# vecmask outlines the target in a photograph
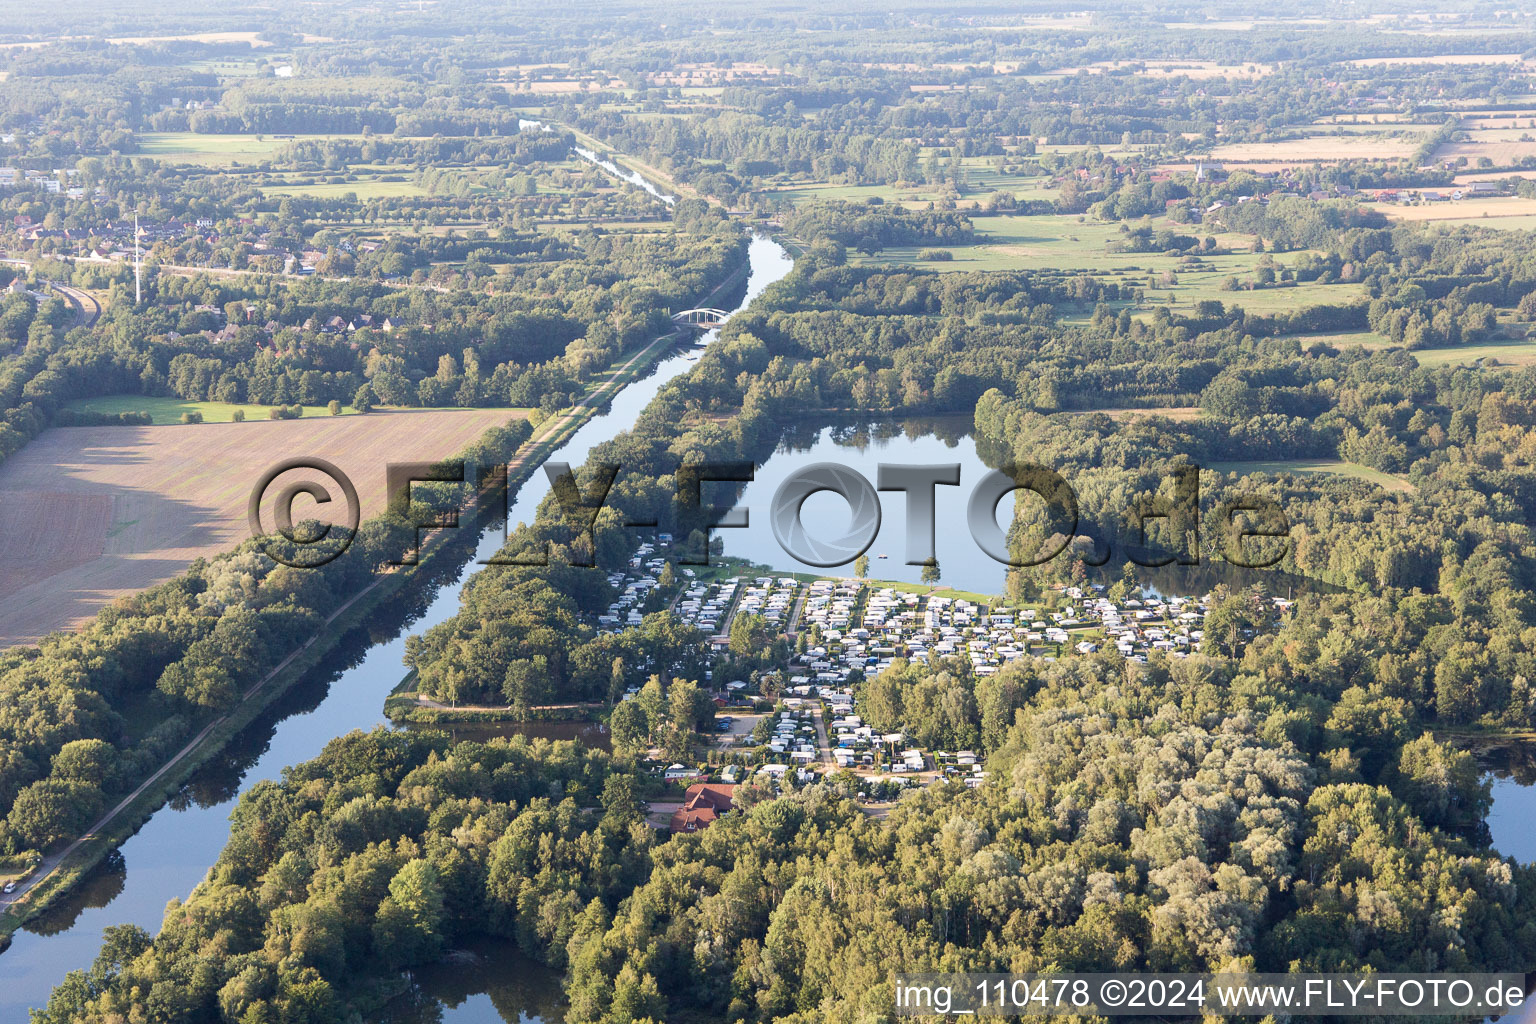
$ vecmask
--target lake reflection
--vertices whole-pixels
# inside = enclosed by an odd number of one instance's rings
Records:
[[[874,485],[880,462],[908,465],[961,464],[960,486],[935,487],[936,552],[943,586],[989,594],[1002,592],[1006,567],[988,557],[971,539],[963,524],[971,489],[992,467],[978,452],[969,416],[918,419],[895,422],[850,424],[789,431],[776,452],[756,470],[755,479],[746,486],[737,504],[750,510],[749,525],[743,529],[720,529],[713,535],[722,539],[725,554],[782,571],[852,574],[850,566],[822,570],[798,561],[785,552],[774,536],[769,516],[773,495],[786,478],[810,464],[829,462],[855,469]],[[906,564],[906,498],[901,492],[881,492],[882,519],[878,537],[869,551],[871,577],[914,583],[921,582],[922,566]],[[851,520],[846,502],[830,492],[809,496],[802,508],[802,520],[815,535],[831,536],[841,531]],[[998,508],[1003,515],[1011,515],[1012,505],[1005,500]]]
[[[410,971],[411,988],[371,1018],[372,1024],[558,1024],[563,1018],[563,992],[560,973],[524,955],[510,942],[485,939],[472,941],[452,951],[439,963]]]
[[[1488,818],[1494,849],[1504,856],[1513,857],[1522,863],[1536,862],[1536,776],[1536,743],[1526,741],[1483,745],[1473,751],[1491,776],[1493,806]]]
[[[715,529],[725,554],[777,571],[852,576],[852,565],[820,568],[802,563],[785,552],[774,535],[769,514],[775,492],[788,477],[810,465],[827,462],[857,470],[873,485],[877,485],[879,465],[960,465],[960,485],[934,487],[935,529],[934,547],[940,571],[939,587],[988,595],[1004,594],[1007,567],[988,556],[974,541],[967,526],[969,496],[984,476],[1010,458],[984,439],[974,439],[969,415],[819,426],[789,425],[774,453],[758,467],[736,503],[749,511],[748,527]],[[1286,573],[1278,567],[1246,569],[1213,557],[1197,565],[1133,566],[1134,577],[1151,595],[1203,595],[1221,584],[1237,590],[1258,584],[1272,595],[1293,597],[1304,592],[1338,592],[1335,586]],[[921,584],[922,565],[906,563],[906,497],[901,491],[880,492],[882,515],[878,536],[868,551],[870,578]],[[1095,522],[1084,508],[1076,534],[1092,540],[1103,567],[1089,570],[1090,581],[1109,583],[1119,578],[1128,552],[1117,522]],[[845,531],[851,519],[847,503],[831,491],[812,494],[802,505],[802,521],[813,536],[832,537]],[[995,512],[1005,535],[1014,512],[1014,501],[1005,496]]]

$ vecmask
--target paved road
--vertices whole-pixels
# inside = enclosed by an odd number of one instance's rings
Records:
[[[818,758],[823,765],[830,765],[832,761],[831,748],[824,722],[822,709],[818,705],[813,712],[813,722],[817,736]]]
[[[92,326],[100,316],[101,308],[96,299],[84,291],[56,282],[49,282],[53,289],[68,298],[76,308],[80,326]]]
[[[799,632],[798,627],[804,604],[809,594],[809,587],[802,584],[787,622],[786,635],[792,638],[797,637]]]

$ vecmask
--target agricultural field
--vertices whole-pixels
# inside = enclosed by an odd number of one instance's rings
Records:
[[[1466,141],[1454,141],[1443,144],[1435,152],[1435,159],[1440,162],[1451,161],[1464,157],[1472,164],[1480,158],[1488,158],[1496,168],[1514,166],[1527,156],[1536,156],[1536,130],[1520,127],[1502,127],[1466,131]]]
[[[1062,77],[1085,71],[1092,74],[1131,74],[1139,77],[1158,78],[1188,78],[1192,80],[1206,80],[1218,78],[1258,79],[1274,73],[1276,69],[1275,65],[1261,63],[1227,64],[1206,60],[1147,60],[1143,61],[1115,60],[1062,68],[1037,78]]]
[[[1377,67],[1389,65],[1411,65],[1433,67],[1458,67],[1496,65],[1517,65],[1524,62],[1520,53],[1486,54],[1464,54],[1441,54],[1363,58],[1350,61],[1352,65],[1359,67]]]
[[[1528,170],[1510,169],[1511,170],[1493,171],[1486,170],[1457,173],[1452,180],[1454,185],[1461,186],[1480,181],[1491,181],[1500,182],[1510,179],[1527,179],[1536,178],[1536,170]]]
[[[1536,215],[1536,199],[1510,197],[1476,198],[1408,206],[1384,203],[1376,208],[1395,221],[1452,221],[1466,223],[1476,222],[1488,226],[1501,226],[1496,222],[1509,218],[1529,218]]]
[[[259,33],[250,31],[226,31],[169,35],[114,37],[107,40],[109,43],[142,45],[160,42],[195,42],[211,44],[247,43],[253,48],[272,47],[274,44],[259,37]]]
[[[1341,126],[1387,125],[1395,127],[1418,123],[1416,115],[1408,113],[1386,112],[1373,112],[1365,114],[1356,113],[1340,114],[1331,114],[1315,119],[1311,124],[1318,125]]]
[[[981,208],[994,191],[1008,192],[1021,202],[1033,200],[1054,200],[1060,193],[1047,176],[1006,173],[996,168],[996,158],[968,158],[963,161],[966,170],[965,193],[956,198],[947,185],[918,184],[905,187],[894,185],[801,184],[765,190],[765,194],[790,201],[797,205],[820,200],[837,200],[858,203],[874,199],[915,209],[921,209],[945,199],[953,199],[956,209],[973,210]]]
[[[1484,213],[1481,217],[1469,218],[1449,218],[1436,221],[1440,225],[1449,227],[1468,226],[1476,226],[1499,230],[1523,231],[1536,230],[1536,214],[1492,217]]]
[[[1536,109],[1508,111],[1497,110],[1481,111],[1474,110],[1464,112],[1461,116],[1462,125],[1469,130],[1488,129],[1536,128]]]
[[[361,202],[381,198],[424,196],[427,192],[411,181],[385,181],[377,177],[365,176],[358,179],[340,182],[296,182],[277,185],[265,185],[259,186],[263,194],[271,196],[309,196],[319,198],[333,199],[352,194]]]
[[[251,488],[267,468],[290,456],[318,456],[334,462],[356,484],[364,520],[383,511],[386,463],[448,458],[491,428],[523,414],[499,410],[414,410],[296,421],[221,423],[168,427],[95,427],[50,429],[0,466],[0,517],[9,525],[0,535],[0,563],[8,569],[0,580],[0,645],[30,643],[54,630],[77,627],[108,602],[176,576],[194,559],[226,551],[249,537],[245,508]],[[295,508],[296,519],[310,514],[302,503]]]
[[[1264,170],[1301,163],[1327,162],[1349,159],[1402,159],[1412,154],[1419,142],[1417,134],[1411,132],[1401,137],[1384,137],[1364,139],[1354,135],[1319,135],[1277,142],[1228,144],[1214,147],[1209,155],[1211,159],[1229,166],[1250,166]]]

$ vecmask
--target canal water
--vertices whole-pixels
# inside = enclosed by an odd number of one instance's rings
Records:
[[[291,690],[173,799],[157,811],[71,899],[15,935],[12,947],[0,956],[0,1021],[25,1021],[29,1007],[40,1007],[69,970],[88,968],[98,951],[104,927],[128,922],[158,932],[168,900],[185,897],[203,878],[229,838],[228,819],[239,793],[261,780],[279,778],[282,768],[317,756],[330,740],[349,731],[383,725],[382,702],[403,674],[404,640],[456,614],[464,583],[503,543],[503,527],[498,524],[479,536],[474,562],[430,569],[414,582],[403,600],[388,603],[369,624],[346,635],[334,657]],[[628,385],[551,456],[549,460],[581,465],[592,447],[629,426],[665,383],[695,365],[696,354],[679,351],[658,363],[651,374]],[[793,267],[788,252],[767,237],[756,237],[749,247],[750,271],[740,309]],[[543,472],[537,472],[518,490],[508,520],[529,522],[549,487]],[[497,1019],[474,1015],[472,999],[464,1011],[444,1006],[441,1021],[474,1024]]]
[[[651,181],[638,173],[620,166],[590,149],[573,145],[573,151],[582,158],[594,164],[612,175],[638,187],[661,201],[668,206],[674,205],[677,197],[662,191]],[[519,131],[552,131],[551,126],[539,120],[519,118]]]
[[[1493,805],[1488,818],[1493,848],[1499,853],[1525,864],[1536,862],[1536,785],[1536,743],[1525,741],[1479,751],[1479,759],[1487,769],[1492,786]],[[1502,1019],[1500,1024],[1536,1024],[1536,1001]],[[1536,992],[1528,991],[1528,999],[1536,999]],[[1528,974],[1528,988],[1532,979]]]
[[[68,970],[90,966],[105,926],[129,922],[157,932],[167,900],[185,896],[204,876],[228,839],[228,816],[239,793],[262,779],[277,778],[283,767],[314,757],[335,735],[383,724],[382,703],[403,672],[404,639],[457,613],[463,585],[478,565],[447,562],[422,571],[402,598],[344,637],[329,663],[295,686],[197,776],[67,900],[18,934],[12,948],[0,957],[0,1021],[25,1020],[27,1007],[40,1006]],[[830,462],[856,469],[874,484],[880,463],[961,465],[960,486],[935,488],[940,586],[989,594],[1001,592],[1005,569],[976,547],[964,525],[969,493],[991,466],[972,437],[969,418],[941,418],[791,429],[736,502],[751,511],[747,529],[718,529],[725,553],[782,571],[851,573],[851,567],[821,569],[799,563],[781,549],[767,518],[773,494],[789,475],[811,463]],[[411,973],[411,988],[369,1024],[528,1024],[559,1019],[560,977],[504,943],[486,942],[455,951],[445,962]],[[1496,850],[1527,863],[1536,859],[1536,760],[1491,764],[1495,801],[1490,823]],[[662,360],[651,375],[629,385],[549,459],[580,466],[594,446],[633,423],[663,384],[692,367],[698,354],[683,351]],[[922,567],[906,564],[905,496],[881,492],[882,524],[870,554],[872,576],[917,583]],[[483,739],[512,732],[609,745],[603,725],[584,721],[516,724],[446,726],[458,738]],[[756,238],[749,249],[751,270],[741,308],[791,269],[788,253],[770,239]],[[812,531],[832,536],[850,519],[846,503],[825,492],[806,500],[802,518]],[[540,471],[520,488],[507,517],[512,523],[531,521],[548,488]],[[475,559],[484,559],[500,548],[504,532],[499,524],[479,536]],[[1209,586],[1158,582],[1164,593],[1203,593]],[[1005,499],[998,511],[1006,518],[1012,506]]]
[[[578,155],[613,175],[642,189],[669,206],[675,204],[677,198],[662,191],[648,179],[634,171],[621,167],[591,150],[577,146],[572,148]]]

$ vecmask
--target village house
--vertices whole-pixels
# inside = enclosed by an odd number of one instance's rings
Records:
[[[697,783],[688,787],[682,807],[672,813],[669,828],[672,834],[695,832],[707,827],[720,816],[731,811],[736,785],[726,784]]]

